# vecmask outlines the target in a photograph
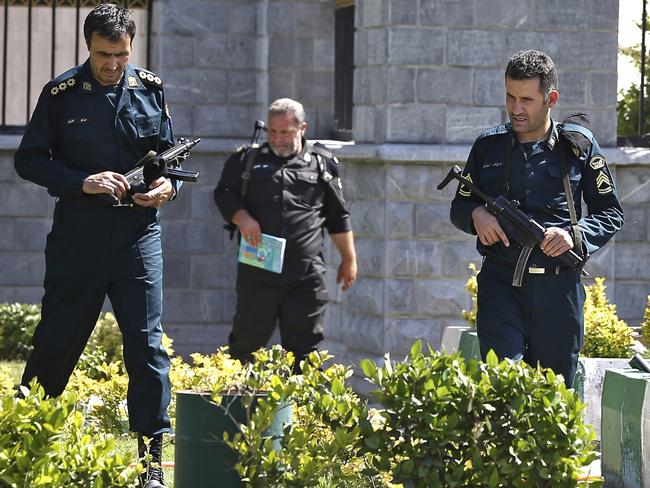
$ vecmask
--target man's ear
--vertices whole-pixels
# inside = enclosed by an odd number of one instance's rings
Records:
[[[558,103],[559,99],[559,93],[557,90],[553,90],[549,93],[548,98],[548,102],[549,108],[552,108]]]
[[[308,125],[306,121],[305,121],[303,122],[302,123],[300,129],[301,130],[303,135],[305,134],[307,129]]]

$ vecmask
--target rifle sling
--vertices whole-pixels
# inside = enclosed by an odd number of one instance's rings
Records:
[[[583,254],[582,238],[580,230],[577,224],[577,217],[575,209],[575,205],[571,188],[566,161],[566,150],[565,143],[562,139],[558,138],[559,150],[559,162],[565,193],[567,198],[567,202],[570,218],[572,232],[574,240],[574,248],[582,259],[584,252]]]
[[[257,158],[259,150],[260,144],[254,143],[246,154],[246,158],[245,162],[244,169],[241,176],[241,195],[242,199],[245,199],[247,195],[251,169],[254,162]]]

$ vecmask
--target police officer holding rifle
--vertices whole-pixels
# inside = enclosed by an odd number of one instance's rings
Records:
[[[451,209],[451,222],[467,234],[477,235],[477,249],[484,259],[478,278],[478,303],[477,330],[483,359],[492,348],[500,358],[522,359],[533,366],[540,365],[562,374],[567,385],[572,386],[583,337],[585,291],[581,282],[582,268],[588,257],[606,244],[623,225],[623,211],[618,200],[615,184],[599,146],[587,125],[586,116],[579,114],[558,123],[551,119],[550,112],[559,100],[557,72],[552,60],[540,51],[529,50],[516,53],[510,59],[505,72],[506,104],[510,123],[486,130],[475,141],[463,172],[465,180],[453,171],[441,185],[445,185],[452,178],[461,178]],[[587,212],[583,216],[581,203],[586,202]]]
[[[138,433],[140,456],[149,451],[151,458],[140,481],[145,488],[165,488],[161,466],[162,434],[171,430],[167,412],[171,391],[169,376],[170,361],[162,345],[162,258],[159,207],[174,199],[180,187],[177,175],[169,175],[167,156],[182,157],[196,141],[166,153],[175,143],[161,79],[150,71],[128,64],[136,28],[130,11],[114,4],[101,4],[90,12],[84,23],[84,35],[89,52],[88,60],[48,83],[43,90],[15,157],[15,168],[20,176],[46,188],[57,200],[45,250],[46,266],[41,320],[33,336],[34,349],[26,365],[22,380],[25,386],[35,377],[49,396],[57,396],[63,391],[95,325],[106,295],[110,300],[123,336],[125,366],[129,377],[127,401],[131,431]],[[140,173],[139,182],[126,177]],[[195,174],[179,176],[191,180]]]

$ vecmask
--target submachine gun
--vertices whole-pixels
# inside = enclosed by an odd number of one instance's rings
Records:
[[[118,200],[114,195],[104,194],[97,194],[101,198],[114,206],[133,206],[132,194],[137,193],[146,193],[151,183],[160,177],[165,177],[186,182],[197,182],[200,172],[182,170],[175,165],[189,156],[191,148],[200,142],[201,138],[187,139],[178,137],[178,142],[173,146],[160,154],[150,151],[136,163],[135,167],[124,175],[130,185],[130,189],[127,194],[122,200]]]
[[[241,190],[240,192],[242,200],[245,200],[248,192],[248,186],[251,174],[250,171],[259,151],[260,144],[259,143],[260,136],[262,131],[268,131],[266,124],[260,120],[255,120],[254,127],[249,147],[243,150],[247,150],[246,156],[244,162],[244,168],[241,177]],[[237,229],[236,225],[231,222],[223,225],[223,228],[229,232],[229,236],[231,241]]]
[[[493,198],[484,193],[469,179],[462,175],[462,170],[455,164],[441,183],[436,188],[441,191],[453,179],[458,180],[462,185],[467,187],[486,203],[487,210],[496,216],[497,220],[510,239],[521,244],[522,248],[515,269],[512,285],[517,287],[521,286],[524,270],[533,249],[543,241],[545,228],[518,208],[520,203],[515,200],[509,200],[503,196]],[[557,258],[564,264],[579,271],[585,276],[589,275],[583,268],[587,261],[572,250],[568,250]]]

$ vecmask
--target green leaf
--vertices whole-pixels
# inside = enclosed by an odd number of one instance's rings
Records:
[[[413,359],[420,355],[422,350],[422,344],[421,340],[417,340],[411,346],[409,355],[411,359]]]

